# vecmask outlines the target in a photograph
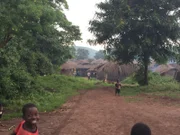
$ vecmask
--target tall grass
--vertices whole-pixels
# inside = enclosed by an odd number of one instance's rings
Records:
[[[40,76],[36,78],[37,86],[36,90],[32,94],[32,92],[28,95],[22,95],[15,98],[11,100],[6,100],[5,98],[1,97],[1,101],[5,106],[5,113],[3,117],[3,119],[8,119],[21,116],[21,109],[24,104],[31,102],[37,105],[38,108],[40,112],[43,112],[50,111],[61,106],[70,97],[78,94],[78,90],[85,90],[95,88],[98,81],[94,80],[87,80],[83,78],[74,77],[70,77],[62,75],[51,75],[47,76]],[[100,83],[100,85],[104,84]]]
[[[136,95],[140,93],[150,93],[156,95],[156,93],[157,93],[162,96],[167,95],[165,96],[173,97],[170,95],[175,95],[180,98],[180,83],[179,83],[171,77],[165,76],[161,76],[157,73],[154,73],[150,72],[149,75],[149,85],[147,86],[128,87],[126,87],[122,89],[122,94],[125,95]],[[136,79],[135,81],[134,75],[131,76],[122,81],[122,83],[131,84],[137,84]],[[175,94],[170,94],[172,93],[174,93]],[[167,94],[168,92],[169,94]]]

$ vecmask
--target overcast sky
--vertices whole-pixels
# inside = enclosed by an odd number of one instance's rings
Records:
[[[102,49],[102,47],[100,46],[92,46],[88,45],[87,40],[91,38],[92,38],[92,34],[88,31],[89,24],[89,20],[91,20],[94,16],[94,14],[96,10],[97,9],[95,5],[104,0],[67,0],[69,6],[69,10],[65,11],[65,13],[69,21],[71,21],[74,25],[78,25],[80,28],[82,35],[82,41],[75,42],[76,46],[77,45],[83,46],[90,47],[97,50]]]

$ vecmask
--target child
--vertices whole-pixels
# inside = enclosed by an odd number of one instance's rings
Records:
[[[3,106],[0,102],[0,118],[1,120],[1,118],[3,114]],[[3,123],[2,125],[0,120],[0,122],[0,125],[3,126]]]
[[[31,103],[27,103],[29,104],[25,104],[22,109],[23,116],[23,120],[16,129],[11,135],[38,135],[37,123],[39,120],[39,116],[37,107],[33,104]]]
[[[150,129],[146,124],[142,123],[137,123],[132,127],[131,131],[131,135],[151,135],[151,130]]]
[[[88,79],[89,81],[91,78],[91,73],[89,72],[87,73]]]
[[[2,117],[3,113],[3,107],[1,103],[0,104],[0,119]]]
[[[115,85],[115,96],[116,94],[120,95],[120,91],[121,85],[118,79],[117,82]]]

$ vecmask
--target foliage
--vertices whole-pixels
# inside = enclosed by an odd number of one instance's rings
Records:
[[[68,8],[67,2],[64,0],[56,0],[55,3],[51,0],[18,0],[14,1],[10,0],[0,1],[0,65],[0,70],[1,74],[0,79],[0,93],[7,97],[12,98],[22,92],[30,93],[31,89],[34,89],[33,80],[35,79],[31,78],[40,75],[45,75],[54,73],[59,65],[63,63],[68,59],[73,57],[73,46],[72,48],[73,41],[80,39],[80,32],[78,27],[73,25],[67,19],[63,11],[64,8]]]
[[[156,95],[163,96],[172,97],[172,98],[176,97],[180,98],[180,84],[171,77],[165,76],[161,76],[157,73],[154,73],[150,72],[149,75],[149,86],[125,87],[122,88],[122,94],[125,95],[135,95],[144,93]],[[129,84],[137,84],[137,82],[135,78],[135,75],[133,75],[129,77],[122,81],[122,83]],[[179,95],[177,95],[175,97],[175,93]]]
[[[94,20],[90,21],[90,25],[89,30],[93,33],[95,37],[94,41],[91,40],[93,43],[106,45],[106,50],[109,55],[112,59],[121,63],[126,63],[133,62],[136,58],[144,70],[144,84],[148,84],[148,65],[150,62],[150,58],[152,58],[158,62],[167,60],[169,56],[173,55],[171,47],[177,45],[177,40],[180,34],[180,28],[178,23],[180,10],[179,11],[180,0],[175,0],[171,1],[167,0],[164,1],[160,0],[153,1],[153,0],[109,0],[108,1],[102,2],[97,5],[99,11],[95,14],[96,16]]]
[[[15,117],[19,117],[23,114],[21,114],[21,110],[22,106],[26,103],[31,102],[35,103],[37,105],[40,112],[46,112],[54,110],[55,108],[59,108],[63,103],[65,103],[68,98],[79,93],[79,90],[84,90],[91,89],[95,87],[97,82],[100,88],[101,87],[105,84],[103,84],[94,80],[90,80],[90,81],[83,78],[74,77],[70,77],[61,75],[52,75],[42,76],[38,76],[35,81],[37,85],[36,86],[34,92],[27,95],[27,94],[20,93],[18,97],[11,99],[5,99],[1,94],[0,96],[1,102],[4,104],[6,112],[8,112],[3,115],[3,119],[9,119]]]
[[[169,83],[171,82],[176,83],[176,82],[172,77],[168,76],[162,76],[158,73],[154,72],[150,72],[149,70],[149,75],[148,80],[149,78],[149,84],[152,85],[156,85],[158,81],[158,84],[165,84],[169,82]],[[137,76],[140,76],[138,75],[139,71],[138,72],[134,74],[129,77],[127,77],[124,81],[123,79],[122,83],[133,84],[138,83],[139,79],[140,80]]]
[[[78,60],[81,59],[88,59],[89,53],[89,51],[88,50],[79,48],[80,49],[77,49],[76,57]]]
[[[104,51],[102,50],[100,50],[95,54],[94,58],[97,59],[104,59],[105,55],[104,57]]]
[[[89,50],[88,51],[89,53],[88,58],[93,59],[94,59],[95,53],[98,51],[93,49],[92,48],[80,46],[75,46],[75,48],[76,50],[81,49]]]
[[[180,43],[179,41],[179,46],[177,46],[173,47],[173,51],[175,52],[175,57],[172,57],[173,61],[174,59],[179,65],[180,63]]]

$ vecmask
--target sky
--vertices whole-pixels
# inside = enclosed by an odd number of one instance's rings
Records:
[[[95,12],[97,9],[95,5],[104,0],[67,0],[69,6],[69,10],[65,10],[65,12],[67,19],[73,23],[75,25],[79,26],[82,34],[82,41],[76,41],[75,44],[76,45],[80,46],[89,47],[93,49],[98,50],[103,49],[103,47],[99,45],[97,46],[90,46],[87,42],[88,39],[92,39],[93,35],[88,31],[89,23],[89,21],[93,19]]]

